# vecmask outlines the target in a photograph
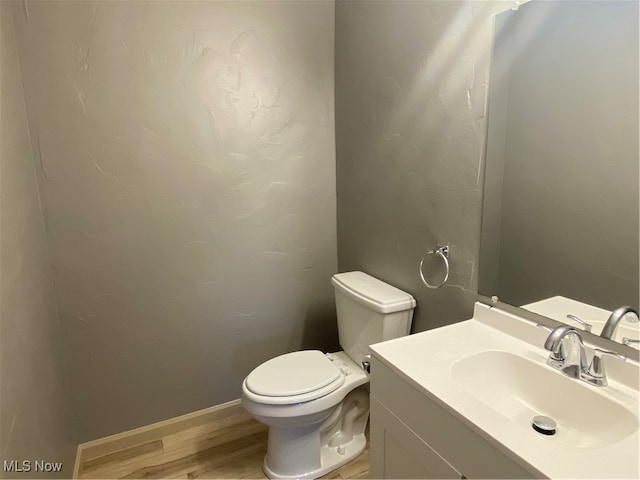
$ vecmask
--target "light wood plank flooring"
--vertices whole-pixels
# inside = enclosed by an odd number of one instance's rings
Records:
[[[232,478],[265,479],[261,464],[266,453],[267,439],[267,428],[253,419],[248,413],[241,413],[232,416],[167,435],[158,440],[152,441],[100,457],[83,459],[79,471],[79,479],[131,478],[160,478],[181,479],[210,478],[223,479]],[[352,479],[369,478],[369,443],[367,448],[360,456],[333,472],[321,478],[336,479]]]

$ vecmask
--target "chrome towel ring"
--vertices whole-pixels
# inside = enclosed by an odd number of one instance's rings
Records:
[[[428,251],[422,258],[420,262],[419,271],[420,277],[422,281],[425,286],[431,289],[439,288],[445,284],[448,279],[450,269],[449,264],[449,245],[437,247],[435,250]],[[423,265],[426,257],[430,255],[434,255],[438,257],[442,258],[445,264],[446,273],[442,281],[436,285],[432,285],[428,283],[424,276],[423,271]]]

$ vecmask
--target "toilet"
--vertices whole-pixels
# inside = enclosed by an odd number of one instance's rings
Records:
[[[288,353],[269,360],[254,369],[245,379],[242,386],[242,404],[256,419],[269,427],[268,445],[263,467],[265,474],[271,479],[312,479],[323,475],[350,461],[361,453],[366,446],[365,429],[369,414],[368,374],[363,365],[369,354],[369,345],[409,334],[416,301],[411,295],[362,272],[354,271],[334,275],[331,279],[335,292],[339,339],[343,351],[325,354],[318,350],[307,350]]]

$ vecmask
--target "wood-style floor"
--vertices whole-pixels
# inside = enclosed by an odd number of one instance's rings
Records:
[[[193,479],[197,478],[224,479],[265,479],[261,464],[266,453],[267,437],[267,428],[253,419],[248,413],[240,413],[226,418],[177,432],[153,441],[99,457],[83,460],[80,466],[79,479],[142,478]],[[360,456],[322,478],[339,479],[352,479],[369,478],[369,443],[367,448]]]

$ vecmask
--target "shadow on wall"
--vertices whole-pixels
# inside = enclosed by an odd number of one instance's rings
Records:
[[[494,12],[508,8],[507,2],[336,2],[336,86],[336,128],[339,271],[362,270],[413,295],[418,304],[413,321],[413,331],[418,332],[465,320],[471,316],[477,295],[477,263],[479,247],[483,170],[483,157],[486,125],[485,106]],[[423,287],[418,274],[418,265],[425,250],[446,243],[451,247],[451,273],[446,285],[437,291]],[[440,274],[436,264],[430,271],[436,280]]]
[[[300,344],[302,349],[316,349],[326,352],[333,352],[341,350],[338,337],[337,317],[334,303],[323,303],[317,302],[308,305],[303,320],[294,331],[290,340],[290,344]]]
[[[288,335],[279,335],[260,339],[241,346],[233,354],[232,364],[234,372],[243,378],[255,368],[267,360],[291,351],[302,350],[320,350],[324,352],[333,352],[341,350],[338,338],[337,319],[334,304],[322,303],[315,303],[307,306],[303,317],[297,322],[293,331]],[[301,345],[298,350],[297,345]]]

